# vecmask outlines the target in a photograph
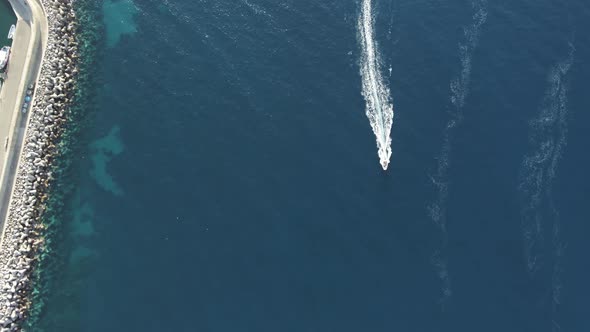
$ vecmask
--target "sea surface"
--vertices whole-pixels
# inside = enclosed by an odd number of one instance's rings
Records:
[[[47,251],[41,264],[32,331],[364,332],[497,332],[590,331],[590,259],[590,174],[590,93],[590,3],[584,0],[86,0],[77,2],[87,24],[86,74],[70,130],[69,145],[54,193],[61,205],[53,213]],[[387,133],[375,133],[366,114],[370,88],[381,84],[377,116],[392,105],[391,156],[387,171],[381,168],[376,139],[385,142]],[[368,39],[375,45],[375,72],[364,72]]]
[[[12,46],[12,40],[7,38],[11,25],[16,24],[17,20],[16,16],[9,3],[8,0],[0,0],[0,41],[1,45],[0,48],[4,46]]]

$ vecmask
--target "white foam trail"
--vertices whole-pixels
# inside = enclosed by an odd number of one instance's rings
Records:
[[[557,219],[557,212],[553,206],[552,193],[552,182],[555,176],[562,149],[566,145],[567,131],[567,100],[565,80],[573,61],[574,50],[572,46],[569,57],[556,65],[551,71],[549,77],[549,86],[539,116],[530,122],[530,142],[532,146],[532,152],[525,156],[521,168],[519,189],[522,201],[522,225],[524,237],[524,251],[528,272],[532,274],[539,268],[540,260],[539,246],[544,242],[544,228],[543,223],[545,212],[548,208],[552,219]]]
[[[376,41],[374,38],[374,20],[372,9],[371,0],[363,0],[361,11],[358,22],[358,32],[361,49],[360,69],[362,81],[362,91],[366,104],[366,114],[369,119],[371,126],[376,137],[378,152],[381,165],[385,171],[389,165],[391,154],[391,139],[390,134],[393,121],[394,112],[389,90],[382,77],[381,70],[381,63]]]
[[[567,142],[567,77],[574,60],[574,47],[570,44],[570,55],[551,69],[548,80],[549,85],[539,115],[530,122],[530,143],[532,147],[531,153],[525,156],[521,168],[519,190],[522,202],[522,221],[524,248],[527,272],[533,277],[539,271],[546,260],[553,263],[550,267],[551,277],[552,331],[557,332],[561,330],[556,318],[561,299],[562,282],[561,277],[563,271],[561,262],[566,246],[561,240],[560,230],[561,224],[559,213],[554,204],[552,191],[553,183],[562,151]],[[543,246],[545,242],[545,228],[550,229],[551,246],[552,250],[550,255],[544,255]]]
[[[258,15],[262,15],[268,17],[268,18],[272,18],[272,16],[267,13],[262,7],[256,4],[252,3],[251,3],[247,0],[242,0],[243,3],[251,9],[254,13]]]
[[[457,109],[462,109],[465,103],[465,99],[468,93],[472,65],[471,60],[473,52],[478,42],[481,26],[487,21],[487,4],[485,0],[482,0],[471,3],[475,10],[473,17],[473,24],[469,27],[464,29],[465,42],[460,44],[459,48],[461,64],[461,74],[451,82],[451,101]]]
[[[440,249],[436,253],[433,265],[442,284],[442,301],[443,305],[452,295],[451,280],[448,268],[448,260],[445,254],[448,240],[447,229],[447,213],[446,209],[449,187],[448,172],[451,160],[452,138],[455,128],[459,126],[463,117],[463,110],[468,93],[472,66],[472,54],[478,43],[481,28],[487,19],[487,0],[478,0],[471,3],[474,9],[471,26],[464,27],[464,41],[459,44],[459,49],[461,65],[461,70],[458,76],[451,80],[450,86],[451,94],[450,100],[452,105],[451,113],[452,117],[445,127],[443,143],[439,156],[436,174],[431,178],[437,192],[436,200],[429,205],[428,210],[431,219],[439,228],[442,237]]]

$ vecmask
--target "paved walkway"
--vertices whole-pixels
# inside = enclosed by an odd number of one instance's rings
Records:
[[[26,89],[29,84],[37,81],[39,75],[43,54],[47,41],[47,22],[45,14],[39,0],[9,0],[18,19],[11,49],[11,54],[7,68],[7,77],[0,93],[0,234],[3,229],[12,193],[13,186],[25,135],[28,118],[31,108],[25,115],[20,111],[26,94]],[[4,149],[6,138],[8,138],[8,146]]]

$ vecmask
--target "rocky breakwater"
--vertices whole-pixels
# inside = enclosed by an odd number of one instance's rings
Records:
[[[38,259],[39,250],[43,244],[44,227],[40,222],[52,177],[50,167],[68,115],[68,111],[74,97],[78,58],[78,43],[76,37],[77,24],[72,0],[41,0],[48,20],[47,43],[21,154],[0,250],[0,332],[9,331],[20,331],[31,305],[30,298],[32,287],[30,283],[31,274]]]

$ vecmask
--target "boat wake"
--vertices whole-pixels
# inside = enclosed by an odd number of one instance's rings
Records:
[[[561,295],[562,258],[565,248],[560,235],[560,216],[553,199],[552,186],[563,149],[567,142],[567,77],[574,60],[574,47],[570,44],[570,52],[568,57],[557,64],[550,72],[548,81],[549,85],[539,115],[529,123],[531,152],[525,156],[521,166],[519,190],[522,208],[521,213],[521,224],[523,233],[524,251],[527,271],[532,278],[541,270],[547,270],[551,284],[552,324],[554,332],[560,330],[555,318]]]
[[[561,155],[562,148],[566,145],[567,123],[567,101],[565,80],[573,61],[573,47],[569,57],[552,68],[549,77],[549,88],[546,94],[540,114],[530,122],[530,142],[533,147],[533,152],[524,158],[521,169],[519,190],[523,207],[522,212],[522,225],[525,241],[524,253],[527,264],[528,273],[533,273],[539,268],[539,255],[536,247],[544,238],[543,216],[548,212],[554,217],[558,217],[552,199],[552,182],[555,176],[557,165]]]
[[[481,28],[487,19],[487,0],[477,0],[472,3],[475,12],[470,26],[464,28],[464,41],[459,44],[459,49],[461,64],[461,70],[458,76],[451,81],[450,86],[451,94],[450,101],[452,105],[450,113],[452,117],[447,124],[444,130],[443,145],[439,154],[436,174],[431,177],[437,193],[435,201],[430,204],[428,208],[431,219],[438,227],[442,237],[440,249],[433,255],[433,265],[442,284],[442,303],[452,296],[451,284],[446,253],[448,237],[447,233],[446,210],[449,186],[448,173],[450,165],[450,158],[452,147],[452,137],[455,130],[462,122],[465,100],[469,90],[472,63],[472,55],[478,43]]]
[[[468,93],[472,65],[471,62],[472,54],[478,43],[481,26],[487,21],[487,2],[484,0],[480,0],[472,3],[475,11],[473,18],[473,24],[469,27],[464,29],[465,42],[460,44],[459,48],[461,64],[461,74],[453,80],[450,86],[452,94],[451,95],[451,101],[456,108],[459,116],[465,103],[465,99]]]
[[[358,33],[361,49],[360,70],[362,81],[362,91],[366,104],[366,114],[375,135],[380,163],[385,171],[388,167],[392,153],[391,148],[391,139],[390,134],[392,126],[394,113],[390,92],[381,74],[381,62],[376,42],[374,36],[374,16],[373,16],[371,0],[363,0],[361,11],[358,21]]]

